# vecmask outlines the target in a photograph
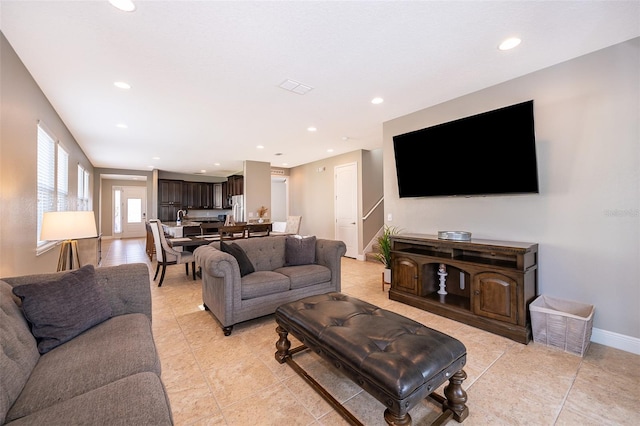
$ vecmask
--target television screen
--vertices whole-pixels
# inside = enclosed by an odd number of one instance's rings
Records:
[[[393,137],[397,177],[400,197],[455,196],[538,193],[538,184],[533,109],[533,100],[524,102]]]

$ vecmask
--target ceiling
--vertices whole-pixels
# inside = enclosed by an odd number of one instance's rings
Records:
[[[359,149],[381,149],[383,122],[632,38],[640,36],[640,1],[345,1],[259,1],[135,1],[135,12],[121,12],[106,1],[0,1],[0,28],[25,65],[95,167],[140,170],[160,169],[174,172],[226,176],[242,170],[242,160],[269,162],[274,167],[292,167]],[[287,78],[313,88],[303,96],[279,87]],[[521,46],[509,51],[498,51],[497,44],[511,35],[522,38]],[[114,86],[116,80],[131,84],[129,91]],[[371,104],[373,97],[384,97],[382,105]]]

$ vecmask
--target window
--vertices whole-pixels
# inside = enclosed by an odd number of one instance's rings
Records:
[[[42,225],[42,221],[44,213],[50,211],[61,211],[68,210],[68,167],[69,155],[43,123],[38,123],[37,142],[37,232],[36,238],[38,247],[43,246],[47,241],[40,241],[40,233]]]
[[[78,165],[78,203],[77,210],[90,210],[89,197],[89,184],[90,176],[89,172],[84,169],[81,165]]]

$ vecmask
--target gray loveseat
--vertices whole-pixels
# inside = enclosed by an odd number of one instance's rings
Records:
[[[213,243],[207,246],[198,247],[194,252],[196,263],[201,267],[203,300],[205,309],[210,310],[221,324],[225,335],[230,335],[234,324],[274,313],[279,305],[313,295],[341,290],[341,259],[347,250],[345,244],[341,241],[313,238],[314,242],[309,263],[305,263],[300,255],[305,250],[292,248],[296,240],[291,236],[271,236],[236,240],[228,242],[237,244],[246,255],[253,271],[241,276],[242,266],[233,255],[220,250],[220,243]]]
[[[92,274],[90,280],[80,280],[88,275],[64,275],[55,273],[0,279],[0,340],[3,348],[0,354],[0,424],[23,425],[172,425],[173,421],[168,398],[160,378],[160,362],[153,338],[151,324],[151,300],[149,270],[146,264],[132,264],[112,267],[81,269]],[[72,283],[65,290],[82,288],[78,297],[82,300],[87,281],[91,281],[93,290],[97,287],[104,313],[98,322],[74,337],[66,337],[57,341],[43,338],[38,334],[38,341],[32,333],[46,333],[49,326],[40,324],[36,332],[34,316],[43,315],[43,309],[34,310],[32,301],[40,296],[23,290],[35,288],[39,294],[48,293],[62,282]],[[61,314],[73,317],[77,312],[55,299]],[[69,326],[77,331],[77,321],[70,321]],[[96,309],[86,315],[96,318]],[[19,299],[12,291],[14,287],[20,295]],[[67,277],[78,278],[75,282],[68,281]],[[66,301],[76,299],[65,294]],[[56,314],[54,309],[45,315]]]

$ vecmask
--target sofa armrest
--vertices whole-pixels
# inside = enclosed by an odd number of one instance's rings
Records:
[[[213,312],[216,317],[221,323],[223,327],[232,326],[234,323],[234,307],[236,303],[240,303],[241,295],[241,279],[239,266],[235,258],[231,255],[216,248],[211,245],[206,246],[201,246],[194,250],[194,257],[196,262],[202,269],[202,284],[203,302],[206,308]]]
[[[211,245],[197,247],[194,251],[194,257],[197,265],[201,267],[203,273],[207,273],[212,276],[224,278],[227,277],[233,279],[236,271],[239,280],[240,276],[239,266],[235,258],[230,254],[222,251]]]
[[[336,240],[320,239],[316,239],[316,259],[318,264],[326,266],[331,270],[332,282],[336,289],[335,291],[341,291],[341,259],[346,252],[346,246],[344,242]]]

